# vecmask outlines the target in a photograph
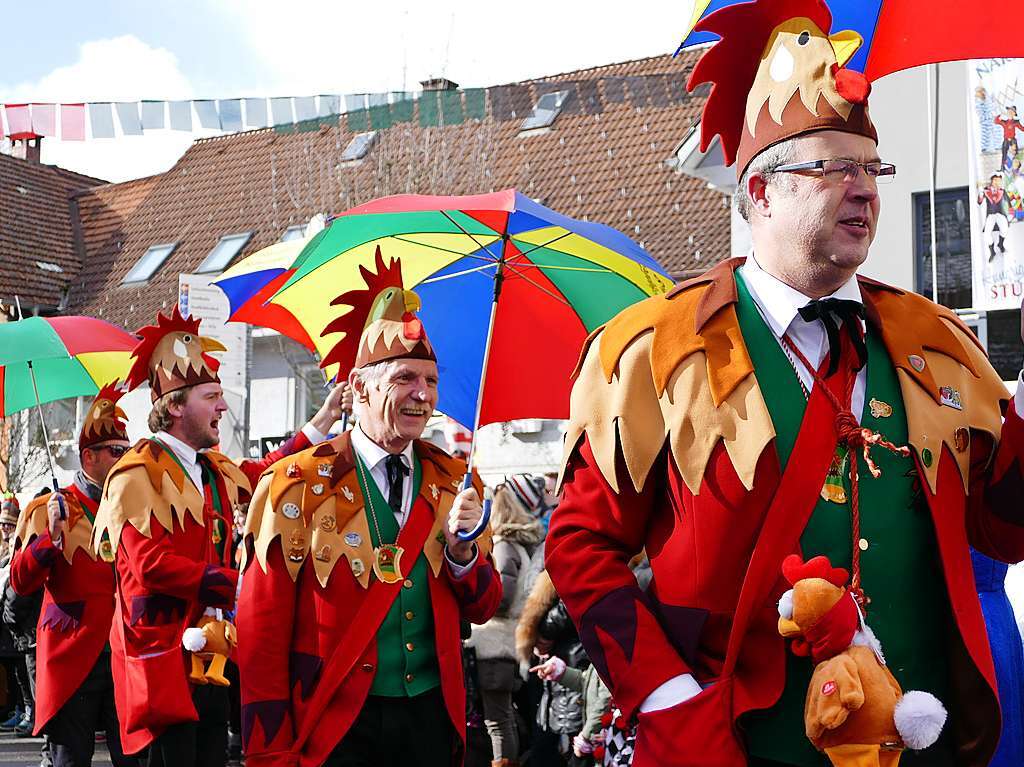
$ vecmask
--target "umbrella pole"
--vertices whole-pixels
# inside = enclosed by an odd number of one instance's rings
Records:
[[[472,486],[472,472],[485,388],[494,329],[503,280],[503,261],[499,261],[495,277],[494,293],[484,351],[483,364],[474,420],[474,425],[469,454],[467,460],[467,469],[462,486],[463,491]],[[475,528],[469,531],[460,531],[456,534],[460,540],[468,542],[474,540],[482,534],[489,524],[491,508],[491,499],[483,499],[483,515]]]
[[[57,496],[60,507],[61,519],[66,519],[66,514],[55,471],[55,463],[50,446],[48,436],[48,431],[41,406],[34,369],[31,360],[27,363],[33,388],[38,416],[39,416],[43,433],[45,446],[50,469],[53,492]]]

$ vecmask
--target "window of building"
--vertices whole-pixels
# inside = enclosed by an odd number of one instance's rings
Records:
[[[150,247],[134,266],[128,272],[122,280],[122,284],[128,284],[143,283],[150,279],[163,264],[175,249],[178,243],[168,243]]]
[[[224,270],[246,245],[252,236],[252,231],[248,232],[229,235],[222,237],[199,266],[195,273],[218,273]]]
[[[523,122],[521,126],[521,131],[525,131],[548,127],[552,124],[558,116],[568,94],[568,91],[556,91],[541,96],[532,112]]]
[[[953,309],[971,308],[972,304],[972,266],[970,220],[970,204],[967,187],[936,190],[935,200],[937,297],[939,303]],[[916,290],[927,297],[932,298],[931,227],[931,212],[928,192],[913,194],[914,237]]]
[[[279,242],[285,242],[300,239],[304,236],[306,225],[302,224],[289,226],[281,236]]]
[[[366,155],[376,139],[377,131],[369,131],[356,134],[350,141],[343,152],[341,158],[343,162],[355,161],[361,159]]]

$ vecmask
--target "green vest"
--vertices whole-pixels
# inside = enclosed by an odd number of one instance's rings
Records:
[[[440,672],[436,654],[433,617],[428,578],[430,574],[425,556],[419,552],[410,571],[408,557],[413,552],[407,552],[401,563],[406,579],[377,633],[378,665],[369,694],[390,697],[412,697],[440,686]],[[360,468],[357,474],[366,504],[364,511],[368,518],[370,535],[374,548],[380,544],[370,510],[371,502],[384,543],[395,543],[399,534],[399,527],[391,508],[374,481],[363,484],[363,477],[370,479],[369,472],[357,456]],[[419,492],[422,472],[419,460],[414,458],[412,494],[414,501]]]
[[[871,454],[883,474],[875,480],[858,452],[861,536],[869,545],[860,555],[862,585],[871,602],[867,610],[867,622],[880,640],[889,668],[904,689],[924,690],[948,702],[944,644],[951,618],[932,520],[925,500],[919,492],[913,461],[877,447]],[[794,446],[807,403],[795,372],[737,272],[738,322],[776,431],[775,448],[783,471]],[[814,664],[809,659],[796,657],[786,648],[786,685],[778,702],[768,710],[752,712],[742,719],[750,754],[799,767],[827,767],[829,761],[813,747],[804,732],[804,703]],[[866,391],[861,425],[879,432],[894,445],[908,444],[906,414],[895,369],[879,336],[869,327],[866,337],[868,355]],[[823,554],[837,567],[851,568],[852,527],[849,503],[834,503],[820,498],[800,539],[804,559]],[[892,407],[889,417],[872,417],[870,402],[874,398]],[[844,464],[842,484],[850,498],[848,464]],[[905,753],[900,765],[914,764],[911,752]]]

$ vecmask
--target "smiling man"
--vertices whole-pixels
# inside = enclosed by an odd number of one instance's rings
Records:
[[[378,249],[376,274],[364,269],[368,289],[348,292],[334,302],[352,307],[327,329],[345,334],[325,362],[350,370],[358,424],[353,430],[276,465],[258,482],[244,536],[246,556],[238,616],[243,732],[247,765],[254,767],[306,765],[405,767],[449,767],[460,764],[465,750],[465,692],[461,661],[460,618],[481,624],[492,616],[501,599],[501,585],[489,556],[489,536],[466,544],[455,533],[474,528],[481,518],[480,485],[459,491],[465,464],[420,438],[438,400],[438,368],[434,351],[415,312],[419,299],[401,286],[400,261],[385,267]]]
[[[227,409],[217,371],[218,363],[208,354],[224,349],[218,342],[198,335],[199,319],[182,318],[176,305],[170,318],[159,315],[157,324],[141,328],[127,383],[133,388],[149,381],[153,405],[148,424],[154,436],[139,441],[109,472],[95,521],[92,544],[101,555],[113,559],[117,580],[113,625],[110,635],[115,698],[125,753],[133,754],[149,745],[149,767],[222,765],[226,760],[228,697],[218,679],[186,674],[182,635],[206,614],[234,607],[238,572],[232,569],[231,528],[235,508],[248,500],[252,483],[273,462],[322,440],[340,414],[344,387],[336,387],[315,417],[296,436],[262,460],[236,463],[212,449],[220,442],[220,419]]]
[[[870,87],[861,75],[841,67],[856,48],[853,33],[830,34],[831,15],[821,0],[757,0],[717,11],[698,26],[719,38],[695,66],[689,85],[713,82],[701,124],[705,149],[717,133],[727,162],[736,161],[738,211],[751,223],[753,252],[622,312],[588,342],[573,391],[561,504],[553,516],[547,546],[547,570],[579,627],[581,639],[624,714],[638,722],[634,767],[824,767],[830,763],[868,765],[987,766],[997,741],[999,711],[991,656],[972,574],[969,544],[1004,562],[1024,559],[1022,386],[1012,401],[975,337],[953,312],[924,298],[859,276],[876,231],[881,206],[877,187],[896,171],[880,154],[867,103]],[[827,557],[850,576],[845,585],[881,642],[889,670],[904,689],[934,693],[949,711],[936,743],[928,745],[891,718],[869,742],[847,744],[833,732],[846,715],[827,722],[814,746],[805,733],[805,703],[816,656],[865,641],[849,598],[805,632],[806,643],[789,652],[780,631],[783,559],[792,554]],[[641,592],[626,562],[641,548],[649,554],[654,583]]]

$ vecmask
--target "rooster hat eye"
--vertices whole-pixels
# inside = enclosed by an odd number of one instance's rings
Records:
[[[188,344],[192,342],[192,336],[189,334],[185,334],[182,339],[184,343]]]
[[[810,32],[806,31],[801,32],[798,38],[798,45],[804,46],[808,44],[810,37]]]

